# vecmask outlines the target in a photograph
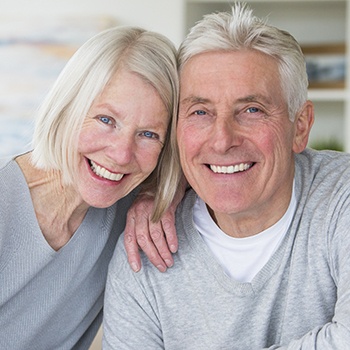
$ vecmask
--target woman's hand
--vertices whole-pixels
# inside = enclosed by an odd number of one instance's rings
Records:
[[[124,243],[128,256],[128,260],[131,267],[135,272],[139,271],[141,267],[141,262],[139,253],[139,249],[142,249],[149,259],[161,272],[165,272],[167,268],[172,266],[174,262],[172,254],[176,252],[178,248],[178,244],[175,226],[175,214],[176,208],[183,196],[184,192],[175,199],[170,207],[157,223],[153,223],[151,219],[153,208],[153,198],[144,194],[138,196],[128,212],[127,217],[127,221],[124,233]]]

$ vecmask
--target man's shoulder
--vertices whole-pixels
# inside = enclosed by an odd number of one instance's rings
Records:
[[[348,153],[328,150],[319,150],[307,149],[301,153],[296,155],[296,171],[304,174],[304,177],[314,178],[327,177],[329,183],[333,177],[335,181],[340,177],[350,178],[350,154]]]
[[[177,209],[176,214],[176,218],[178,222],[178,218],[179,219],[183,220],[184,218],[188,218],[193,216],[193,207],[195,203],[197,195],[193,189],[188,189],[190,190],[187,190],[184,196]]]
[[[331,150],[315,150],[310,148],[306,148],[302,153],[295,155],[298,162],[304,163],[309,162],[307,163],[312,163],[316,165],[323,164],[338,162],[350,162],[350,153],[343,152]]]
[[[296,185],[296,191],[299,205],[306,206],[311,211],[319,211],[334,210],[338,206],[340,201],[348,201],[350,197],[350,154],[342,152],[330,151],[317,151],[308,149],[296,156],[296,171],[295,175]]]

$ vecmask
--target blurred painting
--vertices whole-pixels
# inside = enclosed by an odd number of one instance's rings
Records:
[[[305,58],[309,82],[309,88],[336,88],[343,89],[345,85],[346,68],[345,45],[344,43],[340,43],[336,44],[312,45],[302,47]]]
[[[30,149],[30,145],[33,129],[35,113],[41,102],[67,61],[79,47],[89,38],[98,32],[116,24],[111,17],[61,18],[43,20],[42,18],[19,19],[0,18],[0,158],[10,156]]]

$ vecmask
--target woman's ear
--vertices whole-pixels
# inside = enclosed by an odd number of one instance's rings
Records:
[[[294,121],[295,131],[293,146],[293,150],[295,153],[299,153],[303,151],[306,147],[308,142],[309,136],[312,126],[314,122],[314,107],[312,102],[308,100],[304,104],[297,114]]]

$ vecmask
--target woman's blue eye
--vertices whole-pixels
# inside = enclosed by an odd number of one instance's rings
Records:
[[[150,131],[145,131],[142,133],[146,138],[150,138],[159,139],[159,136],[156,134]]]
[[[110,118],[106,116],[100,116],[99,119],[100,121],[106,124],[112,124],[112,122]]]

